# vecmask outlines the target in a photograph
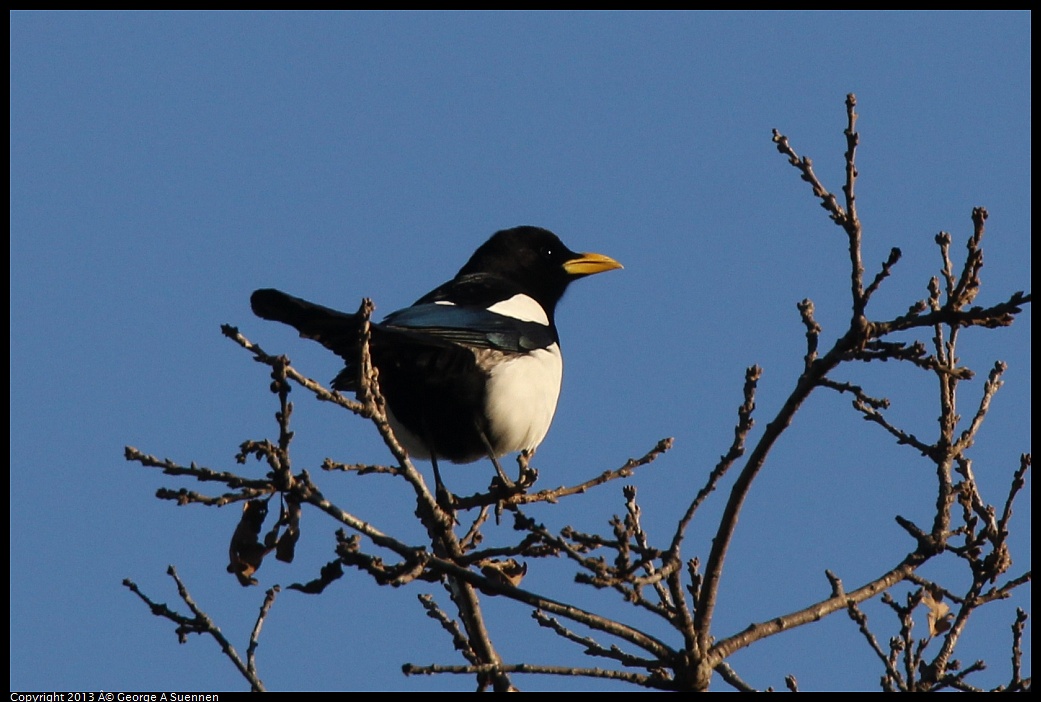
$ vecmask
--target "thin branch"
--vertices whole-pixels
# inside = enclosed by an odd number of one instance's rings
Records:
[[[734,429],[734,438],[730,447],[710,473],[703,488],[699,491],[678,522],[676,530],[669,548],[667,560],[679,561],[681,545],[687,530],[698,508],[715,489],[715,487],[736,461],[744,455],[746,440],[755,423],[752,416],[755,409],[755,394],[758,383],[762,375],[762,369],[758,366],[752,366],[746,369],[743,390],[743,402],[738,409],[738,419]]]
[[[473,650],[464,634],[457,623],[438,606],[432,595],[422,593],[418,598],[430,618],[438,622],[441,626],[452,638],[454,648],[459,651],[468,660],[475,664],[479,663],[479,659]]]
[[[879,644],[876,638],[867,625],[867,616],[859,608],[855,602],[849,602],[847,610],[851,619],[855,622],[871,649],[886,668],[886,676],[903,690],[903,678],[893,664],[890,658]]]
[[[582,646],[587,655],[615,660],[624,665],[631,667],[641,667],[649,670],[662,667],[664,662],[659,659],[651,659],[634,656],[623,651],[616,646],[604,647],[590,637],[581,636],[563,626],[557,619],[548,616],[538,610],[532,611],[532,617],[542,626],[551,630],[562,638]]]
[[[812,166],[812,161],[806,157],[799,157],[790,144],[788,138],[775,129],[772,130],[773,140],[779,152],[788,157],[789,163],[798,169],[802,175],[802,179],[811,185],[814,195],[821,200],[821,206],[828,212],[831,219],[841,226],[845,226],[844,223],[847,217],[847,213],[838,203],[836,196],[828,191],[821,183],[814,172]]]
[[[716,666],[715,671],[726,682],[740,692],[759,692],[756,688],[745,681],[737,674],[729,664],[723,662]]]
[[[469,509],[486,505],[490,503],[501,504],[506,507],[542,502],[557,503],[561,498],[585,493],[594,488],[617,479],[631,477],[636,469],[653,463],[658,457],[672,448],[675,440],[671,438],[663,438],[650,450],[640,458],[631,458],[618,468],[604,471],[600,475],[575,485],[542,490],[532,494],[522,493],[513,493],[505,496],[484,494],[456,498],[452,505],[457,509]]]
[[[226,324],[221,326],[221,330],[224,335],[252,353],[255,361],[274,367],[282,362],[286,363],[286,376],[313,393],[318,400],[336,404],[358,415],[364,415],[365,409],[361,403],[351,400],[336,392],[328,390],[319,383],[298,373],[293,367],[288,364],[288,360],[282,361],[284,357],[272,356],[263,351],[259,345],[255,344],[242,335],[236,327]]]
[[[495,673],[512,673],[554,675],[568,677],[581,677],[622,681],[652,689],[671,690],[678,689],[670,679],[624,671],[608,670],[597,668],[584,668],[528,664],[509,664],[461,666],[439,665],[418,666],[413,664],[404,664],[401,669],[405,675],[422,675],[445,674],[485,675]]]
[[[822,332],[822,328],[818,322],[814,319],[814,305],[812,301],[807,298],[798,304],[798,308],[800,312],[803,323],[806,328],[807,352],[804,358],[805,368],[808,369],[817,358],[817,351],[819,343],[819,337]]]
[[[1011,691],[1024,689],[1024,681],[1021,676],[1022,666],[1022,643],[1025,626],[1028,617],[1022,608],[1017,608],[1017,614],[1016,619],[1011,627],[1013,636],[1012,639],[1012,648],[1011,663],[1012,671],[1010,681],[1006,688]]]
[[[888,259],[883,263],[881,268],[871,283],[864,291],[863,297],[865,305],[869,301],[871,296],[877,291],[882,281],[890,275],[892,269],[900,259],[902,254],[899,248],[895,247],[891,249]]]
[[[218,643],[222,651],[250,684],[253,691],[264,692],[265,688],[253,665],[256,642],[263,621],[271,607],[269,600],[273,601],[273,595],[269,592],[262,607],[250,638],[249,663],[244,663],[235,649],[208,615],[200,609],[193,599],[173,566],[169,566],[167,573],[174,579],[180,597],[193,613],[192,617],[180,614],[161,603],[154,602],[143,593],[133,581],[124,578],[123,584],[149,606],[151,613],[177,624],[176,632],[181,643],[185,643],[189,634],[205,634],[210,636]]]
[[[267,590],[256,621],[253,629],[251,633],[247,650],[247,668],[255,674],[256,672],[256,660],[255,662],[256,651],[259,645],[259,639],[263,624],[271,610],[276,596],[280,591],[280,587],[276,585]]]
[[[990,403],[996,393],[1003,384],[1001,377],[1007,367],[1005,363],[998,361],[993,367],[986,383],[985,383],[979,406],[976,413],[968,426],[957,440],[954,451],[963,451],[971,447],[986,415],[989,410]]]
[[[907,578],[909,574],[928,558],[928,554],[920,551],[915,551],[904,558],[901,563],[874,580],[856,589],[846,593],[835,594],[803,609],[756,624],[751,625],[740,633],[715,642],[710,651],[708,662],[713,665],[757,641],[789,629],[818,620],[832,613],[848,607],[849,603],[859,603],[887,590],[897,583]]]
[[[243,488],[269,492],[271,487],[270,479],[247,479],[233,473],[214,470],[198,466],[194,462],[187,466],[180,465],[169,459],[159,459],[154,456],[142,453],[134,447],[126,446],[124,450],[125,459],[129,461],[135,461],[146,467],[154,467],[161,468],[164,474],[176,476],[187,476],[192,477],[201,482],[221,482],[233,488]]]
[[[852,404],[855,409],[862,414],[864,420],[877,424],[896,439],[898,445],[908,445],[919,451],[922,455],[931,457],[936,455],[936,447],[920,440],[915,435],[900,429],[889,422],[874,405],[858,397]]]

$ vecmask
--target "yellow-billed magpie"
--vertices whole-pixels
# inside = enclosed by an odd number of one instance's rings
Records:
[[[496,460],[507,453],[535,449],[545,437],[555,412],[562,378],[562,364],[554,311],[571,280],[623,266],[604,254],[571,252],[552,231],[527,225],[497,232],[477,250],[453,278],[371,328],[370,352],[388,408],[388,417],[400,442],[413,457],[432,460],[438,487],[442,486],[437,459],[464,464],[488,456],[505,484],[511,484]],[[347,364],[331,383],[338,390],[357,391],[360,315],[336,311],[269,288],[255,291],[250,300],[256,316],[287,324],[339,355]]]

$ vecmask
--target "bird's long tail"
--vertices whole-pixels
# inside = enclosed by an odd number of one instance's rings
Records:
[[[353,360],[357,348],[359,336],[359,315],[341,312],[295,297],[274,289],[259,289],[251,295],[251,306],[254,313],[261,318],[286,324],[296,329],[302,337],[315,340],[346,360]]]

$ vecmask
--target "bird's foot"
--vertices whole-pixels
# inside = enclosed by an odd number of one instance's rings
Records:
[[[456,496],[449,491],[442,483],[438,481],[435,488],[435,499],[438,506],[443,511],[455,520],[455,513],[458,502]]]

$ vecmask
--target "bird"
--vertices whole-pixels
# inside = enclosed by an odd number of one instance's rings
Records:
[[[370,354],[386,404],[388,420],[396,436],[411,457],[431,461],[439,494],[444,487],[437,461],[443,460],[459,464],[490,458],[504,486],[513,487],[497,459],[513,452],[532,452],[545,439],[556,409],[562,381],[562,359],[555,319],[556,306],[572,281],[623,266],[605,254],[572,252],[552,231],[531,225],[499,230],[477,249],[452,279],[431,290],[410,306],[394,312],[370,326]],[[345,366],[331,382],[334,390],[358,392],[362,315],[337,311],[272,289],[258,289],[251,294],[251,308],[258,317],[292,326],[305,338],[315,340],[344,360]]]

